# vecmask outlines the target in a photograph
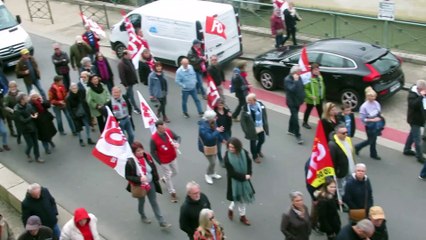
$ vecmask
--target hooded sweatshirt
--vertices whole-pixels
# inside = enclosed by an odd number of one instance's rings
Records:
[[[91,219],[90,218],[87,212],[84,208],[79,208],[75,210],[74,217],[74,222],[76,226],[80,231],[82,234],[84,238],[84,240],[92,240],[94,239],[89,224]],[[85,225],[81,226],[79,223],[79,221],[83,220],[86,219],[88,220]]]

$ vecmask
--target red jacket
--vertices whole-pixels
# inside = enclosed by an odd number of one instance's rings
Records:
[[[270,19],[271,31],[272,35],[277,35],[277,30],[282,30],[283,32],[285,28],[282,20],[279,15],[278,17],[277,15],[273,14]]]
[[[60,107],[64,107],[65,105],[65,99],[67,95],[67,91],[64,85],[63,84],[59,85],[60,84],[53,83],[50,88],[48,94],[49,100],[52,105]]]
[[[95,49],[92,50],[95,50],[97,53],[99,50],[99,43],[100,39],[96,33],[92,31],[93,35],[94,33],[95,43]],[[91,46],[88,38],[86,34],[86,32],[82,34],[82,37],[85,42],[90,46]]]
[[[209,229],[208,231],[207,229],[206,234],[208,236],[203,236],[202,234],[201,227],[198,227],[196,231],[194,233],[194,240],[212,240],[214,239],[221,240],[225,239],[222,227],[215,223],[213,225],[215,229],[215,232],[216,238],[213,238],[212,234]]]
[[[155,132],[152,136],[152,140],[153,140],[156,146],[156,153],[161,164],[167,164],[171,162],[176,159],[177,154],[175,148],[169,140],[170,139],[164,140],[159,136],[158,132]],[[166,129],[167,134],[173,139],[173,135],[172,132],[168,129]]]

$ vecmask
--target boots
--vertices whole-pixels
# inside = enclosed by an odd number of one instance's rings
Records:
[[[250,226],[251,225],[249,221],[246,217],[245,215],[244,215],[240,217],[240,222],[241,222],[245,225]]]
[[[233,218],[233,210],[229,209],[228,210],[228,217],[232,222]]]
[[[166,123],[170,123],[170,121],[166,115],[163,116],[163,121]]]

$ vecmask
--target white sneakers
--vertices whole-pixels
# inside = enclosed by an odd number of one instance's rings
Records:
[[[213,179],[217,179],[217,180],[222,178],[222,176],[216,173],[215,173],[211,175],[207,175],[206,173],[205,177],[205,181],[209,184],[213,184]]]

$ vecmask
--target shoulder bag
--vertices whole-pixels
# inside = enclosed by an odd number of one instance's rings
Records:
[[[204,155],[209,156],[216,155],[218,151],[217,146],[217,144],[216,144],[213,146],[206,146],[203,141],[201,137],[199,137],[200,140],[203,146],[203,151]]]

